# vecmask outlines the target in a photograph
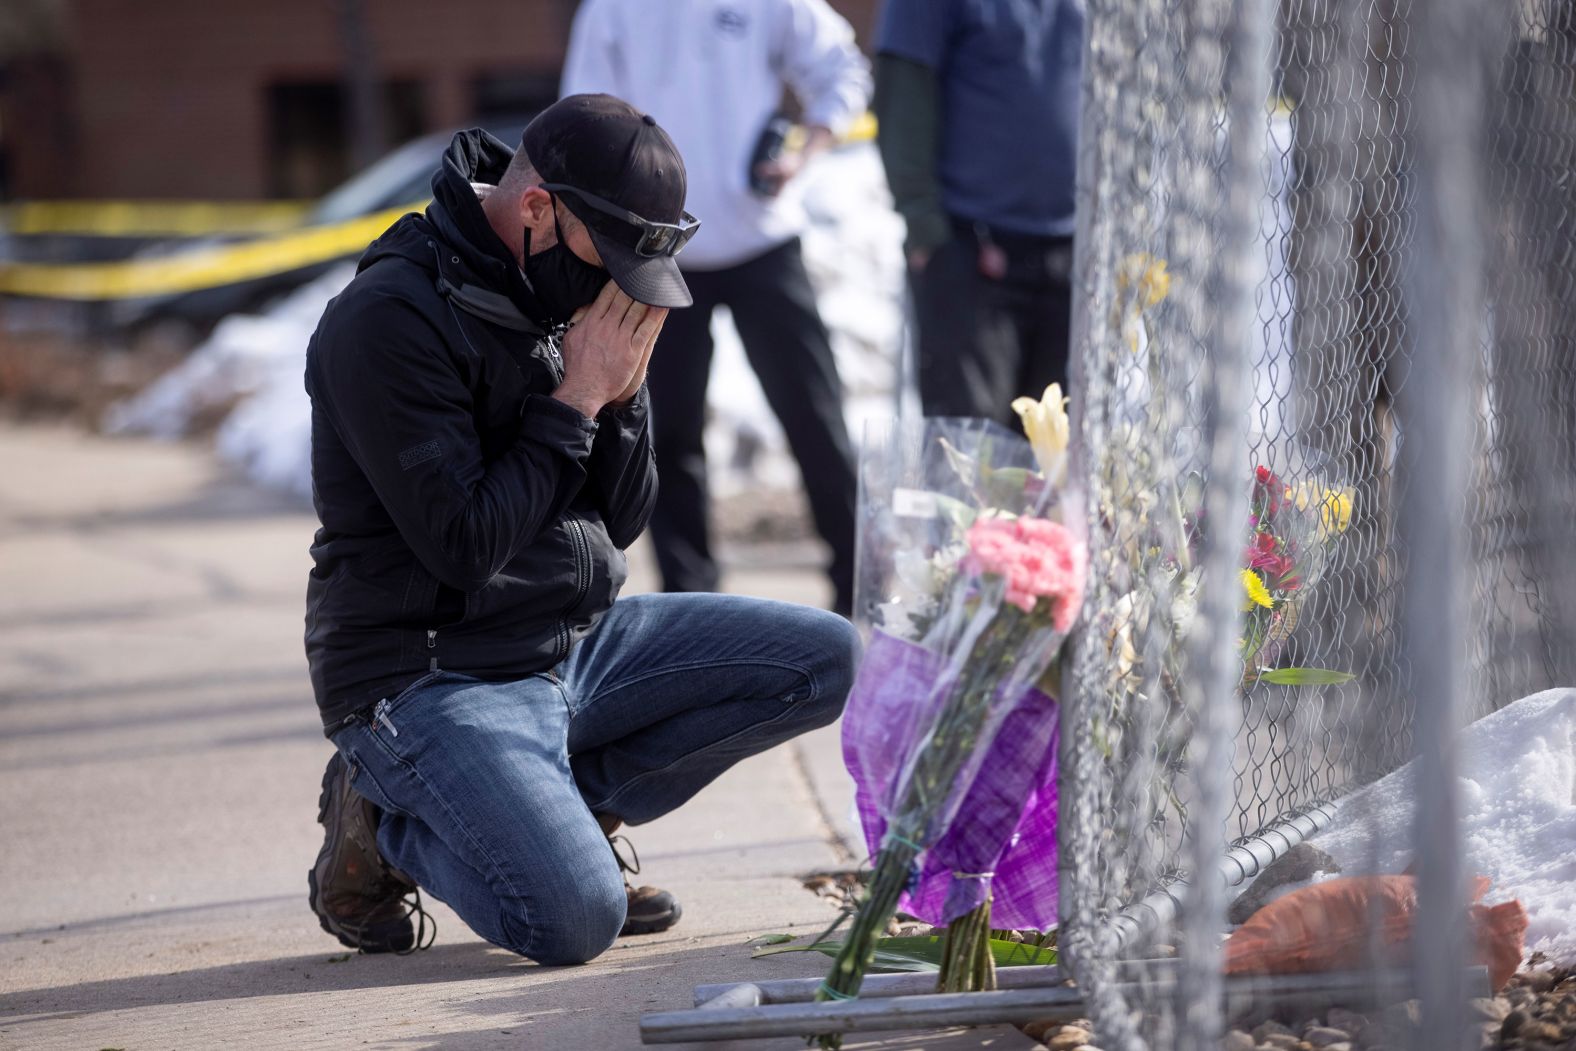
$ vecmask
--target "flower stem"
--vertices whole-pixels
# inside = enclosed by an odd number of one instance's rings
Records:
[[[1024,642],[1026,622],[1020,610],[1006,605],[973,643],[958,679],[951,687],[903,782],[901,798],[890,814],[886,839],[878,855],[865,898],[860,903],[854,922],[816,998],[821,1001],[856,997],[881,937],[910,879],[916,856],[941,834],[945,803],[956,790],[962,770],[977,747],[997,694]],[[984,944],[986,968],[990,966],[988,939],[989,913],[982,918],[982,937],[967,945]],[[818,1035],[820,1047],[834,1050],[842,1045],[839,1033]],[[966,969],[981,972],[977,952],[959,957]]]
[[[946,929],[942,943],[941,966],[937,988],[937,992],[964,992],[995,989],[994,960],[990,950],[991,929],[990,924],[991,901],[988,895],[981,905],[957,918]]]
[[[860,903],[857,914],[828,975],[816,996],[816,1000],[846,999],[856,997],[866,971],[873,960],[879,939],[896,909],[898,901],[907,883],[917,851],[907,843],[891,838],[878,855],[865,897]],[[841,1047],[841,1034],[831,1033],[817,1037],[821,1047],[830,1051]]]

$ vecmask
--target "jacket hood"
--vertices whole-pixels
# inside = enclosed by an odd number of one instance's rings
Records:
[[[406,258],[436,274],[441,273],[455,283],[473,282],[509,297],[526,317],[541,322],[545,317],[510,250],[494,232],[472,183],[497,185],[515,152],[500,140],[480,128],[457,132],[442,157],[441,166],[432,179],[433,202],[426,208],[425,223],[413,215],[405,216],[370,245],[358,264],[358,272],[387,256]],[[444,248],[449,258],[440,258],[436,247]],[[456,274],[453,257],[458,259],[460,273]],[[441,246],[432,245],[434,231]]]

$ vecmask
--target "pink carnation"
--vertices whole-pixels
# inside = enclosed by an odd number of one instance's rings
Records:
[[[981,518],[966,533],[970,552],[963,562],[963,569],[970,573],[1003,577],[1006,583],[1006,601],[1027,612],[1033,612],[1039,600],[1046,600],[1057,632],[1069,631],[1080,607],[1087,568],[1087,548],[1059,523],[1037,518],[998,519]]]

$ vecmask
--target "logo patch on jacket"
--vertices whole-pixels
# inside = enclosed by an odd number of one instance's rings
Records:
[[[402,469],[408,470],[418,465],[437,458],[441,455],[441,449],[438,441],[432,440],[405,450],[398,455],[399,462]]]

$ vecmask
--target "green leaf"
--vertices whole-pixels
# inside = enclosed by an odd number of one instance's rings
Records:
[[[938,511],[944,518],[948,519],[959,532],[964,532],[971,526],[977,517],[978,511],[963,501],[936,492],[935,497]]]
[[[1038,473],[1022,467],[988,467],[993,444],[986,440],[981,442],[979,459],[961,451],[945,438],[940,438],[939,442],[949,465],[963,485],[982,507],[1017,506],[1030,478]]]
[[[941,958],[941,938],[937,936],[884,937],[877,941],[875,956],[869,968],[870,972],[914,972],[939,971]],[[996,965],[1000,967],[1055,964],[1058,958],[1055,949],[1041,948],[1028,944],[992,939],[989,943]],[[797,945],[778,945],[760,948],[751,954],[753,959],[788,952],[815,951],[834,959],[842,948],[842,941],[829,939],[820,942]]]
[[[795,936],[787,933],[773,933],[758,936],[750,939],[743,944],[747,946],[756,946],[777,945],[793,941]]]
[[[992,483],[1000,483],[1010,488],[1011,492],[1021,492],[1026,488],[1031,477],[1036,477],[1038,473],[1022,467],[1003,467],[1001,468],[986,468],[986,475]]]
[[[979,473],[977,461],[972,457],[958,449],[944,437],[938,439],[948,464],[965,487],[972,489],[977,482]]]
[[[1027,942],[1019,943],[992,938],[989,942],[990,949],[997,967],[1041,965],[1051,965],[1058,963],[1058,954],[1056,949],[1047,947],[1039,947]]]
[[[1290,686],[1342,684],[1354,680],[1355,674],[1319,668],[1289,667],[1269,670],[1260,673],[1259,680],[1273,684]]]

